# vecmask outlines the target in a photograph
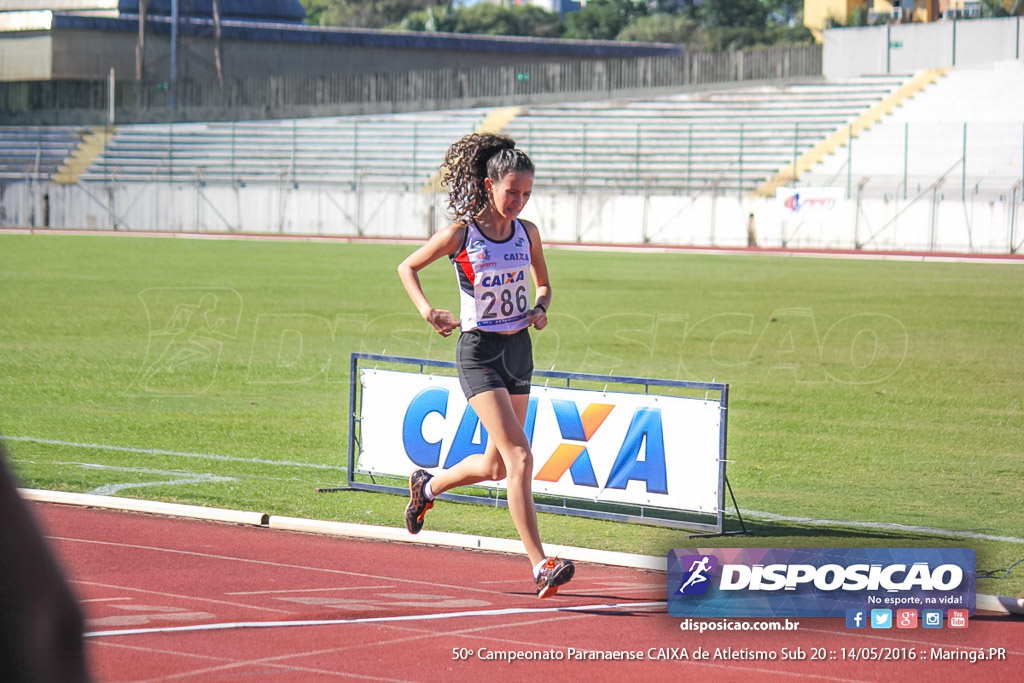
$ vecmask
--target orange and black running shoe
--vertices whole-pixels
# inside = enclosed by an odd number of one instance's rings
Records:
[[[547,559],[536,579],[538,597],[543,599],[554,596],[557,592],[559,586],[563,585],[573,578],[575,569],[573,562],[569,560],[561,560],[556,557]]]
[[[420,468],[411,474],[409,478],[410,500],[405,511],[405,521],[408,531],[412,534],[416,534],[422,529],[424,517],[427,511],[433,507],[433,502],[427,500],[424,494],[424,486],[433,476]]]

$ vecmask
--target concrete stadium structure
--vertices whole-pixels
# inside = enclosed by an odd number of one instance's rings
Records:
[[[863,54],[857,73],[773,82],[775,66],[797,62],[793,53],[734,54],[633,60],[630,83],[650,84],[652,73],[666,77],[655,91],[635,92],[610,76],[605,64],[593,79],[551,79],[526,106],[427,110],[414,96],[398,110],[398,92],[378,87],[353,92],[360,104],[371,91],[387,109],[365,109],[363,115],[254,121],[136,124],[109,128],[11,126],[0,129],[8,151],[0,172],[0,225],[133,230],[240,232],[424,238],[445,224],[444,197],[436,184],[436,168],[448,143],[472,130],[500,130],[513,134],[538,162],[537,190],[525,216],[537,220],[548,240],[565,242],[739,247],[756,241],[761,246],[993,253],[1014,253],[1024,247],[1024,79],[1018,19],[973,21],[953,45],[932,39],[943,26],[904,27],[908,50],[897,60],[891,50],[857,50],[893,33],[884,28],[846,30],[826,43],[826,63],[840,64],[842,55]],[[522,95],[506,88],[509,74],[502,71],[497,95]],[[577,93],[565,83],[598,83]],[[125,19],[76,16],[76,22]],[[482,68],[491,81],[499,69]],[[685,71],[687,82],[671,81]]]
[[[1001,85],[1024,93],[1024,66],[1003,63],[986,71],[851,80],[813,85],[736,88],[622,102],[260,122],[122,126],[109,142],[98,145],[77,176],[62,167],[63,185],[41,179],[0,186],[0,223],[123,230],[198,231],[424,238],[445,224],[445,197],[436,186],[436,170],[447,144],[471,130],[502,130],[513,133],[539,164],[536,190],[525,217],[538,221],[548,240],[562,242],[741,247],[755,238],[759,246],[1005,253],[1021,250],[1024,225],[1024,123],[990,126],[999,108],[951,107],[952,101],[981,101],[970,86],[991,91]],[[905,197],[890,169],[903,168],[905,149],[888,138],[908,120],[943,109],[950,138],[960,135],[966,120],[971,138],[969,168],[993,174],[991,183],[972,176],[970,185],[946,168],[953,147],[921,139],[910,165],[916,185]],[[782,200],[789,192],[811,197],[820,190],[831,198],[825,207]],[[849,131],[856,131],[850,168]],[[794,156],[799,178],[791,178]]]
[[[393,72],[421,69],[536,63],[681,54],[683,46],[596,41],[583,41],[313,27],[302,23],[304,13],[297,0],[264,0],[260,2],[222,0],[221,43],[223,76]],[[0,2],[0,80],[55,79],[102,79],[114,68],[119,79],[136,79],[136,50],[139,40],[139,0],[18,1]],[[208,1],[194,3],[196,12],[181,15],[177,27],[179,38],[178,73],[179,79],[216,79],[215,26]],[[166,81],[170,70],[171,24],[167,1],[150,1],[146,24],[144,81]]]

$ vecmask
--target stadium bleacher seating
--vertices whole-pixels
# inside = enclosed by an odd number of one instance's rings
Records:
[[[113,178],[120,182],[147,181],[201,182],[216,184],[272,182],[358,184],[395,184],[411,190],[430,181],[451,142],[471,131],[487,116],[488,109],[469,109],[460,111],[247,122],[134,125],[121,126],[104,153],[98,156],[80,179],[91,182]]]
[[[548,185],[594,189],[701,192],[716,188],[720,191],[750,191],[786,164],[900,86],[907,76],[861,77],[849,81],[695,92],[666,98],[556,106],[533,107],[513,121],[506,131],[528,149],[539,169],[538,182]]]
[[[1005,62],[982,68],[957,68],[895,110],[892,114],[854,139],[852,153],[842,150],[826,159],[800,178],[800,186],[847,184],[847,158],[852,158],[850,183],[855,187],[863,182],[863,196],[887,195],[911,198],[930,189],[945,175],[942,191],[959,199],[962,193],[990,196],[1010,194],[1014,185],[1024,176],[1024,62]],[[965,122],[966,126],[966,175],[960,160],[965,156]],[[903,186],[905,148],[907,184]]]
[[[80,126],[1,126],[0,131],[0,177],[15,180],[23,180],[27,178],[49,179],[60,165],[73,151],[89,128]]]
[[[538,165],[538,184],[545,187],[594,189],[699,192],[715,187],[722,191],[750,191],[792,159],[890,93],[907,79],[903,76],[861,78],[848,81],[710,91],[654,99],[529,107],[506,128]],[[310,182],[404,186],[410,190],[432,178],[449,143],[474,129],[487,116],[486,108],[457,111],[258,122],[121,126],[104,153],[95,159],[81,180],[202,182],[207,183]]]

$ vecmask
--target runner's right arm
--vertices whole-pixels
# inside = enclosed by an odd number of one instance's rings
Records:
[[[429,238],[428,242],[404,260],[398,267],[398,274],[410,298],[422,317],[440,334],[446,337],[451,335],[452,331],[460,325],[460,321],[455,318],[450,311],[433,308],[425,296],[417,273],[431,263],[445,256],[452,256],[461,248],[465,237],[465,226],[460,223],[453,223]]]

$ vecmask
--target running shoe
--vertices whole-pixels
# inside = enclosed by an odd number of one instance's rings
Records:
[[[538,597],[543,599],[554,596],[557,592],[559,586],[563,585],[573,578],[575,569],[573,562],[569,560],[561,560],[556,557],[547,559],[536,579]]]
[[[433,502],[427,500],[424,494],[424,486],[433,476],[420,468],[411,474],[409,478],[410,500],[405,511],[405,521],[408,531],[412,534],[416,534],[422,529],[424,517],[427,511],[433,507]]]

